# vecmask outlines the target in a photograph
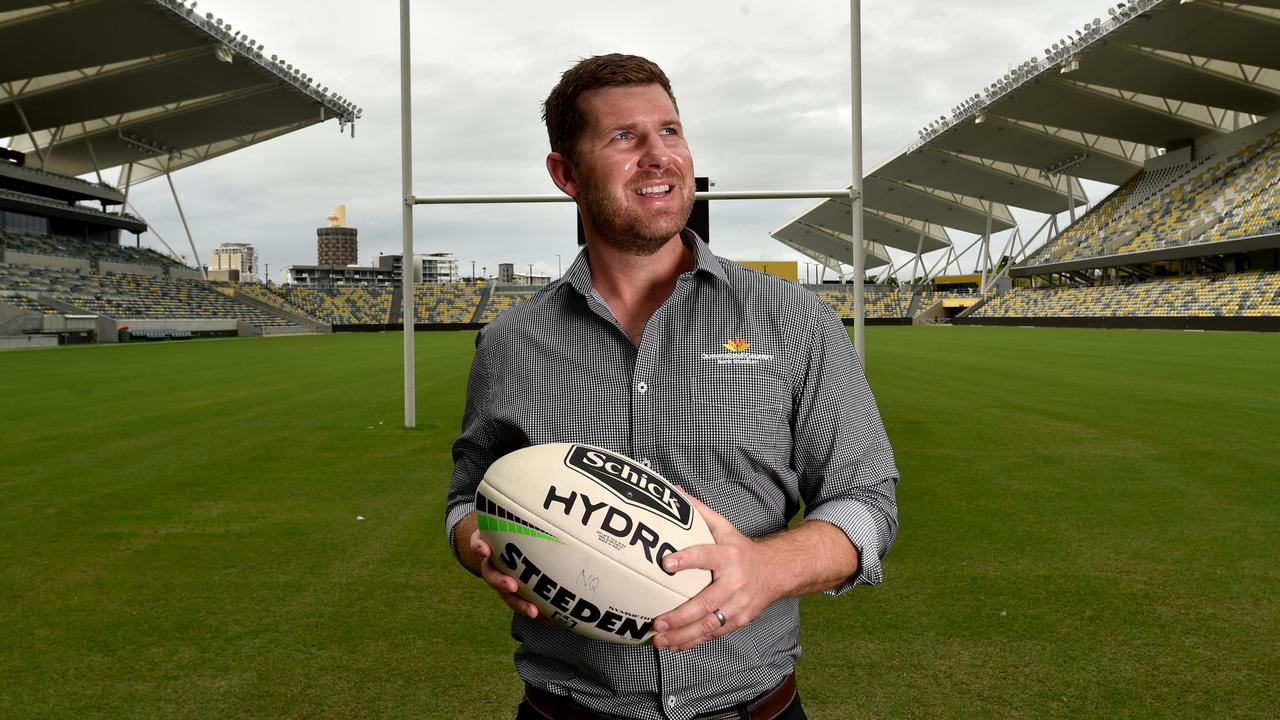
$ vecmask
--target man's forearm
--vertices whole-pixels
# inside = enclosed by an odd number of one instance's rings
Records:
[[[766,553],[768,565],[778,573],[772,580],[781,597],[798,597],[835,588],[853,579],[859,571],[859,553],[844,531],[832,523],[816,519],[803,522],[794,528],[770,535],[757,541],[759,548]]]
[[[484,557],[471,546],[471,537],[477,529],[476,513],[472,511],[456,524],[454,528],[454,541],[460,563],[474,575],[480,576],[480,570]]]

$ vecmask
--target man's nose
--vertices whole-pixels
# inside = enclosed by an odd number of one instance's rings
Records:
[[[641,136],[642,149],[641,164],[650,167],[665,167],[671,163],[671,153],[665,141],[664,136],[657,132],[649,132]]]

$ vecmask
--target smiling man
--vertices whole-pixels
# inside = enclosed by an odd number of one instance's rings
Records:
[[[693,162],[670,83],[660,67],[643,58],[617,54],[587,58],[566,71],[543,105],[551,147],[546,166],[555,184],[578,203],[587,245],[563,277],[496,319],[479,334],[446,514],[447,533],[461,563],[484,580],[512,610],[517,669],[527,688],[517,720],[746,718],[762,720],[805,718],[795,686],[800,597],[814,592],[842,594],[856,585],[881,582],[881,562],[897,533],[896,465],[872,395],[842,323],[828,306],[795,284],[717,258],[686,225],[695,194]],[[547,442],[581,442],[627,454],[676,483],[697,500],[717,542],[666,556],[666,570],[708,569],[714,581],[690,601],[655,620],[653,646],[610,645],[583,638],[539,619],[536,607],[515,595],[516,583],[493,566],[490,548],[476,532],[473,493],[491,462],[514,449]],[[805,520],[787,528],[803,504]]]

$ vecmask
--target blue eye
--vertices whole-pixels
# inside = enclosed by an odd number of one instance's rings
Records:
[[[624,139],[622,140],[630,139],[633,137],[632,133],[629,131],[624,131],[615,136],[616,139]]]

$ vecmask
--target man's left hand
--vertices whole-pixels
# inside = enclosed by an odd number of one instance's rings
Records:
[[[684,604],[654,619],[654,646],[678,651],[690,649],[708,640],[726,635],[758,618],[768,606],[784,594],[778,581],[781,569],[772,567],[770,554],[763,545],[743,535],[726,519],[685,492],[706,521],[716,544],[692,546],[664,558],[664,568],[669,572],[698,568],[711,570],[713,582]],[[726,619],[721,625],[717,611]]]

